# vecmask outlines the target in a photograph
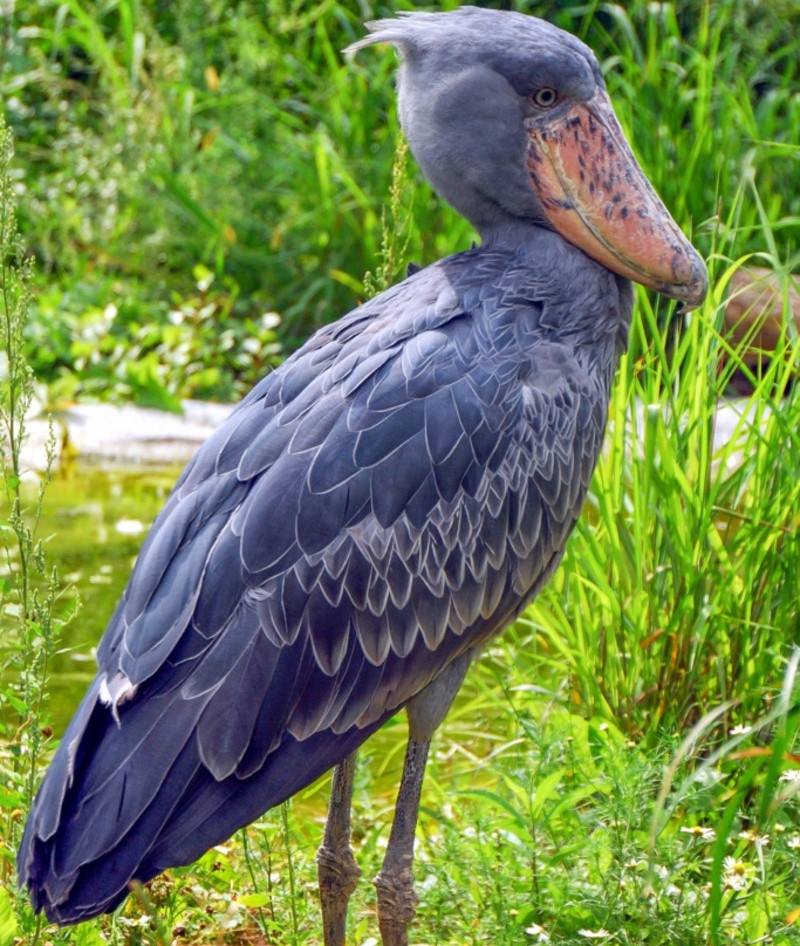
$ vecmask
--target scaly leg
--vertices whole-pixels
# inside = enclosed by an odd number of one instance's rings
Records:
[[[356,757],[355,752],[345,758],[334,770],[328,814],[323,841],[316,855],[321,903],[325,946],[344,946],[345,942],[348,902],[361,874],[350,848],[350,818]]]
[[[409,739],[388,847],[381,869],[374,882],[377,889],[378,919],[383,946],[408,946],[408,928],[415,916],[418,900],[413,883],[413,860],[415,831],[425,767],[430,743]]]
[[[381,869],[374,882],[377,889],[377,904],[379,925],[383,946],[408,946],[408,928],[415,915],[418,901],[413,884],[414,839],[426,762],[432,736],[444,718],[462,682],[471,658],[470,651],[456,660],[435,680],[408,704],[409,736],[401,782],[387,850]]]

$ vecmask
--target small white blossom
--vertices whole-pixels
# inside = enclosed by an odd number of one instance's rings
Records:
[[[754,844],[758,847],[763,847],[769,844],[769,835],[759,833],[756,829],[746,829],[739,833],[739,838]]]
[[[600,930],[594,931],[586,929],[581,929],[577,931],[579,935],[589,939],[604,939],[610,937],[612,934],[608,931],[602,928]]]
[[[680,833],[685,833],[705,841],[713,841],[715,838],[715,833],[713,829],[708,827],[697,825],[692,826],[684,826],[680,828]]]
[[[149,915],[143,915],[137,918],[130,918],[123,916],[119,916],[115,919],[122,925],[131,928],[146,928],[150,926],[152,919]]]
[[[726,888],[736,891],[741,891],[747,889],[755,877],[755,867],[751,864],[738,860],[731,856],[726,856],[723,862],[723,883]]]
[[[537,938],[537,942],[546,943],[550,941],[549,935],[544,928],[535,923],[525,929],[525,933],[531,936],[535,936]]]
[[[115,527],[117,532],[126,535],[137,535],[145,531],[146,527],[144,523],[139,520],[126,518],[122,518],[117,521]]]

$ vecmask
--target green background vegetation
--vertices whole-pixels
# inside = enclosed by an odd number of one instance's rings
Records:
[[[788,319],[790,273],[800,268],[800,10],[795,2],[635,3],[491,3],[541,15],[586,39],[601,59],[614,105],[648,176],[708,261],[713,288],[703,309],[681,320],[668,303],[637,289],[637,318],[614,396],[607,449],[563,566],[537,604],[486,653],[436,741],[418,840],[420,907],[413,942],[445,944],[618,943],[686,946],[800,942],[797,671],[800,495],[800,348],[791,332],[762,371],[753,371],[719,331],[729,278],[747,262],[776,272]],[[404,273],[408,260],[423,264],[469,245],[473,232],[428,190],[398,144],[391,51],[369,50],[347,64],[339,51],[363,33],[362,20],[392,13],[404,5],[321,2],[5,1],[1,12],[0,96],[17,152],[2,186],[2,282],[5,304],[0,425],[15,444],[34,373],[52,406],[94,396],[177,409],[183,396],[234,399],[314,329]],[[32,789],[48,753],[47,674],[72,606],[56,573],[58,542],[38,517],[41,494],[26,492],[11,450],[4,477],[0,726],[0,944],[318,943],[313,865],[327,789],[315,787],[191,869],[171,872],[116,917],[59,932],[34,919],[13,884],[14,852]],[[404,721],[398,717],[371,741],[358,776],[356,855],[368,878],[378,870],[402,756]],[[733,376],[744,374],[752,391],[734,440],[713,453],[711,433],[717,407]],[[364,881],[352,908],[351,939],[360,946],[376,942],[373,891]],[[32,299],[7,210],[15,200],[24,241],[37,257]]]
[[[348,64],[339,51],[363,33],[363,20],[393,13],[396,5],[375,3],[197,0],[29,0],[5,5],[0,83],[5,113],[16,139],[21,224],[40,273],[30,352],[38,376],[53,386],[54,396],[97,395],[173,406],[176,395],[235,400],[274,359],[276,340],[291,350],[320,324],[352,308],[364,296],[363,275],[375,269],[397,138],[393,84],[395,54],[371,49]],[[633,4],[526,2],[483,4],[534,12],[581,36],[598,52],[613,99],[640,159],[676,217],[691,228],[702,252],[772,252],[783,260],[797,250],[800,212],[796,144],[800,138],[797,1]],[[409,259],[424,264],[466,245],[473,236],[467,226],[430,193],[412,165],[399,209],[409,237],[407,252],[390,260],[388,277],[397,280]],[[276,336],[268,312],[281,319]]]

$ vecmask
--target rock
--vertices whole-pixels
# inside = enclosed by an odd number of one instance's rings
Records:
[[[790,357],[793,350],[791,344],[786,343],[800,331],[800,294],[790,281],[785,290],[789,305],[789,318],[784,319],[784,283],[779,275],[767,269],[759,267],[743,267],[735,272],[730,281],[728,299],[724,315],[724,334],[733,347],[741,350],[741,359],[751,374],[744,371],[736,371],[729,381],[729,394],[746,395],[753,391],[752,376],[760,377],[777,350],[784,352],[784,357]]]
[[[762,267],[743,267],[734,272],[729,285],[729,295],[724,317],[727,338],[735,345],[746,343],[745,360],[754,361],[765,352],[774,351],[787,331],[783,316],[784,295],[782,281],[778,274]],[[796,332],[800,333],[800,294],[790,282],[787,288],[790,308]]]
[[[184,465],[196,450],[224,420],[233,409],[234,405],[224,405],[195,401],[184,401],[184,414],[176,414],[128,405],[119,407],[107,404],[77,404],[58,414],[58,422],[65,428],[67,445],[71,453],[86,459],[161,465]]]
[[[47,467],[47,445],[52,425],[56,466],[62,454],[92,461],[167,466],[182,466],[231,412],[235,406],[185,400],[182,415],[128,405],[118,406],[107,404],[76,404],[64,410],[53,411],[50,417],[40,404],[33,405],[25,422],[26,437],[21,451],[21,466],[24,476],[39,476]]]

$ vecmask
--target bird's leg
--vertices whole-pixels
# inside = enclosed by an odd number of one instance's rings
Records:
[[[380,871],[374,881],[377,891],[377,908],[379,925],[383,946],[408,946],[408,928],[415,916],[418,900],[413,883],[413,869],[414,841],[424,772],[432,736],[446,715],[468,668],[472,654],[468,652],[455,661],[407,705],[409,724],[409,737],[404,763],[403,773],[386,854]]]
[[[418,899],[414,889],[412,872],[415,830],[419,806],[421,789],[430,741],[420,742],[410,738],[407,746],[402,779],[395,808],[395,813],[386,854],[380,871],[374,881],[377,891],[378,920],[383,946],[408,946],[408,927],[414,918]]]
[[[355,751],[344,759],[334,770],[329,807],[323,841],[316,855],[323,924],[325,946],[344,946],[345,940],[347,912],[349,899],[356,886],[361,873],[350,848],[350,819],[356,756]]]

